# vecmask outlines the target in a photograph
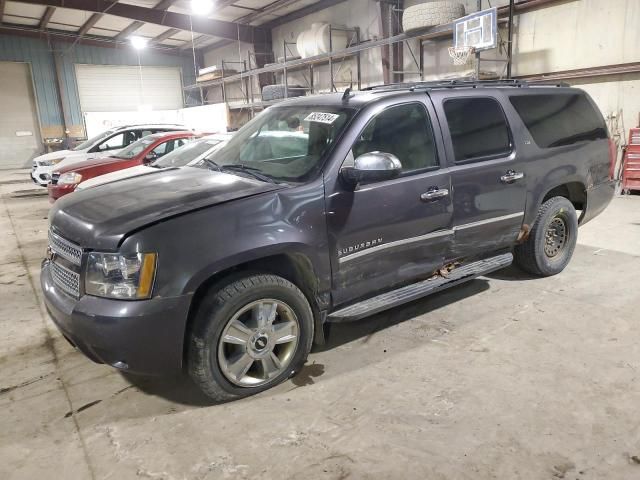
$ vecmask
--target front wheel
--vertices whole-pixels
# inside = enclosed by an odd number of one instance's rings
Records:
[[[205,394],[217,401],[224,401],[251,395],[267,389],[290,377],[302,367],[311,348],[313,333],[313,315],[306,297],[295,285],[281,277],[273,275],[251,275],[232,282],[211,293],[197,311],[189,345],[188,369],[192,378]]]
[[[576,245],[578,230],[578,222],[575,208],[569,200],[563,197],[554,197],[542,203],[528,238],[524,243],[516,247],[514,253],[516,264],[528,273],[541,276],[550,276],[560,273],[570,261]]]

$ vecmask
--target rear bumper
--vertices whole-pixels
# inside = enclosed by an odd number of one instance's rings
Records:
[[[580,221],[580,225],[583,225],[601,213],[609,204],[614,197],[615,189],[615,181],[611,180],[601,184],[594,186],[586,191],[587,197],[586,208],[581,217]]]
[[[43,261],[41,276],[41,285],[47,309],[53,321],[64,336],[79,350],[93,361],[110,365],[132,373],[151,375],[171,375],[180,371],[182,367],[185,328],[192,295],[136,301],[126,301],[101,298],[86,295],[77,300],[67,295],[54,285],[51,278],[48,261]]]

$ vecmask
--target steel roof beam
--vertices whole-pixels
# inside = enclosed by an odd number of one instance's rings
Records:
[[[48,6],[46,10],[41,19],[39,25],[39,29],[43,30],[47,28],[47,26],[51,19],[56,9],[55,7]]]
[[[180,32],[180,30],[179,29],[171,28],[153,38],[151,41],[153,43],[160,43],[163,41]]]
[[[270,40],[270,30],[237,23],[215,20],[204,17],[192,16],[154,8],[149,8],[107,0],[20,0],[21,3],[67,8],[84,11],[89,11],[98,14],[108,13],[112,15],[146,23],[155,24],[187,31],[192,29],[196,33],[228,39],[249,42]]]
[[[117,41],[118,40],[125,40],[134,32],[143,26],[146,23],[139,21],[135,21],[130,24],[116,36]]]
[[[94,27],[97,22],[102,18],[103,14],[99,13],[94,13],[80,28],[77,33],[81,37],[85,35],[90,29]]]

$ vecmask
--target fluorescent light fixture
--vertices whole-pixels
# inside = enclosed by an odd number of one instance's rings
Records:
[[[213,0],[191,0],[191,8],[193,13],[197,15],[206,15],[210,13],[213,8],[214,4]]]
[[[148,43],[148,39],[144,37],[136,36],[130,36],[129,39],[133,47],[138,50],[144,49],[147,45]]]

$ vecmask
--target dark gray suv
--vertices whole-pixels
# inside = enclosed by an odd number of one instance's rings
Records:
[[[579,226],[603,211],[615,192],[611,172],[614,152],[603,118],[586,92],[564,86],[537,86],[514,82],[450,82],[383,86],[363,92],[306,97],[274,105],[252,120],[224,147],[195,167],[162,170],[142,177],[126,179],[69,195],[55,204],[50,215],[49,248],[40,279],[50,314],[64,336],[92,360],[142,374],[166,374],[186,368],[205,393],[220,401],[260,392],[292,376],[304,363],[314,341],[323,344],[328,323],[357,320],[515,263],[528,272],[546,277],[563,271],[574,251]]]

